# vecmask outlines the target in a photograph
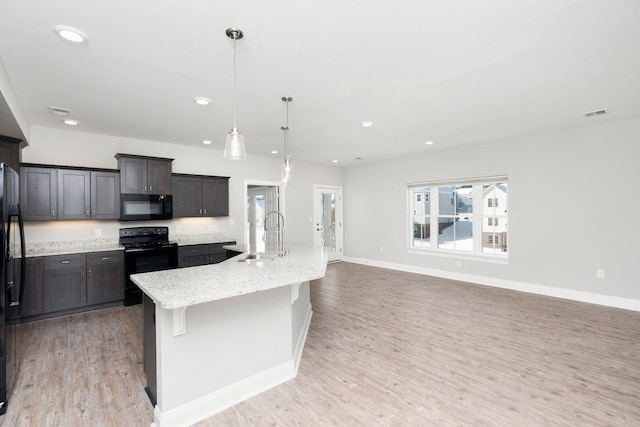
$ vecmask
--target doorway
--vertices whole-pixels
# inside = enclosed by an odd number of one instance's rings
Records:
[[[247,205],[245,211],[245,222],[246,226],[245,235],[245,240],[250,251],[261,252],[265,252],[266,248],[265,243],[264,220],[266,213],[273,211],[281,211],[281,205],[280,188],[279,183],[267,182],[245,182],[245,188]]]
[[[342,187],[314,185],[314,200],[313,204],[314,214],[313,222],[314,228],[314,245],[323,245],[328,254],[329,261],[341,261],[343,254],[343,210]]]

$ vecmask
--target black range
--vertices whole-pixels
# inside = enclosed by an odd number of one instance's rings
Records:
[[[178,247],[177,243],[169,241],[168,227],[132,227],[130,228],[120,228],[119,233],[119,244],[124,247],[126,280],[124,302],[125,306],[142,303],[142,292],[130,279],[131,274],[178,268]]]

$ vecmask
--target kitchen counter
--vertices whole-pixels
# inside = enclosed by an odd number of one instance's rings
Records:
[[[93,239],[73,241],[27,243],[25,247],[26,257],[32,257],[58,255],[119,250],[123,250],[123,247],[119,245],[118,237],[113,239]],[[180,246],[200,244],[225,243],[233,240],[219,234],[205,233],[206,234],[188,235],[178,235],[174,238],[170,240],[176,242]]]
[[[33,243],[27,243],[25,246],[25,253],[27,257],[32,257],[69,254],[91,252],[97,252],[119,250],[123,249],[119,244],[117,239],[98,239],[74,241],[51,242]]]
[[[131,279],[158,305],[165,309],[174,309],[223,299],[321,278],[326,272],[327,256],[322,247],[304,246],[292,246],[288,256],[262,261],[238,262],[243,256],[243,254],[217,264],[137,274],[131,275]],[[238,247],[231,245],[224,248]]]
[[[148,393],[156,399],[153,427],[168,427],[190,425],[276,386],[296,376],[312,315],[309,281],[323,277],[326,271],[327,256],[322,247],[291,245],[289,255],[268,260],[239,261],[246,253],[217,264],[137,274],[130,277],[144,291],[144,368],[147,376]],[[225,248],[235,250],[242,249],[234,244]]]

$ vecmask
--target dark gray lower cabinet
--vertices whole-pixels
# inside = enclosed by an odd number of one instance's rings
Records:
[[[44,284],[43,282],[44,310],[45,313],[76,308],[86,306],[87,302],[86,257],[84,254],[74,254],[70,255],[49,256],[44,258]]]
[[[178,258],[179,267],[186,267],[219,263],[229,258],[227,250],[222,246],[235,245],[236,241],[230,241],[228,242],[180,246],[178,249],[179,260]]]
[[[21,318],[59,312],[66,314],[89,310],[96,306],[122,301],[124,297],[124,256],[122,251],[106,251],[76,254],[49,256],[38,258],[27,258],[27,279],[23,310]]]
[[[91,305],[123,300],[124,296],[124,256],[122,251],[110,251],[108,252],[100,252],[87,254],[87,304]]]
[[[44,310],[43,305],[43,257],[32,257],[25,260],[25,270],[24,293],[20,315],[21,318],[38,315],[42,314]],[[21,260],[18,260],[18,275],[21,274],[20,264]]]

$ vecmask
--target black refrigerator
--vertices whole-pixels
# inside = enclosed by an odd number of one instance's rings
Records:
[[[14,386],[18,371],[18,319],[24,294],[25,260],[24,228],[19,203],[19,178],[17,173],[4,163],[0,163],[0,219],[2,223],[0,230],[0,245],[2,252],[2,261],[0,265],[0,407],[0,415],[4,414]]]

